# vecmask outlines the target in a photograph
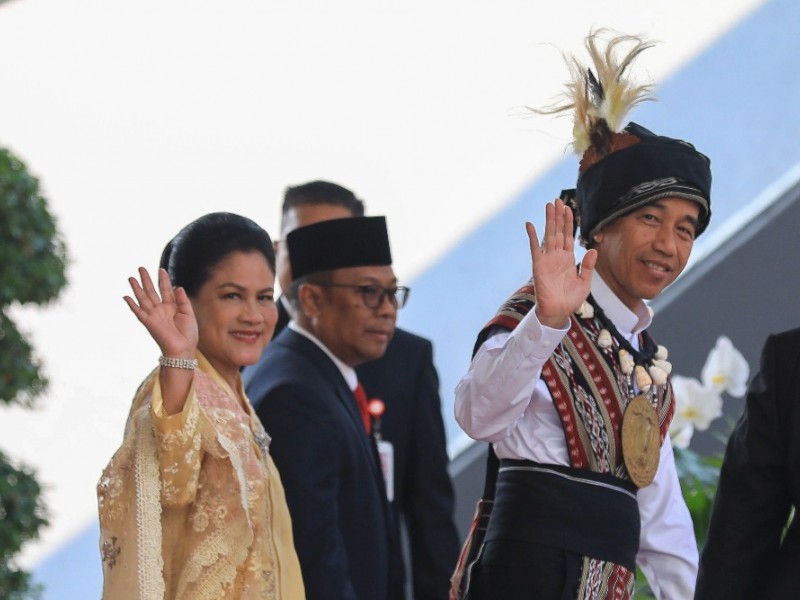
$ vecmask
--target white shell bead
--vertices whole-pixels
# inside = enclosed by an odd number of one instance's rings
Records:
[[[653,382],[652,379],[645,369],[640,364],[635,367],[634,373],[636,381],[638,387],[641,392],[646,393],[650,390]]]
[[[668,376],[672,371],[672,365],[669,361],[660,359],[655,359],[651,362],[653,366],[663,370]]]
[[[594,317],[594,309],[592,305],[588,302],[584,301],[577,311],[578,316],[583,319],[590,319]]]
[[[654,356],[657,359],[662,360],[666,360],[668,357],[668,352],[667,348],[661,345],[657,345],[657,350]]]
[[[635,365],[635,362],[631,354],[624,349],[620,349],[618,354],[619,360],[620,368],[624,375],[628,375],[632,373]]]
[[[668,375],[666,371],[655,365],[651,365],[648,370],[653,382],[657,385],[663,385],[666,383]]]
[[[597,343],[600,348],[606,349],[612,346],[612,337],[608,330],[603,329],[598,333]]]

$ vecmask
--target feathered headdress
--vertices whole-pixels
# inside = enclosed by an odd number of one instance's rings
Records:
[[[632,108],[643,102],[653,100],[652,85],[636,83],[630,78],[629,69],[637,57],[656,44],[636,35],[615,35],[606,42],[604,51],[599,46],[611,33],[607,28],[590,32],[584,43],[594,67],[584,67],[576,57],[565,57],[571,76],[562,95],[563,101],[548,108],[536,110],[539,114],[553,114],[574,111],[573,134],[573,149],[580,158],[576,202],[582,241],[590,245],[594,234],[608,222],[658,198],[677,197],[694,201],[701,205],[701,216],[697,234],[704,230],[710,217],[710,161],[687,142],[655,134],[632,122],[622,129],[623,121]],[[629,46],[628,52],[622,53],[624,46]]]
[[[620,134],[623,121],[632,108],[641,103],[655,99],[652,93],[653,84],[637,84],[629,77],[628,69],[640,54],[656,44],[634,35],[618,35],[609,39],[603,52],[598,46],[603,38],[612,33],[607,29],[600,29],[590,33],[584,43],[595,69],[585,67],[575,56],[564,56],[571,76],[562,95],[564,102],[536,112],[550,114],[574,111],[573,134],[573,148],[576,154],[581,157],[581,173],[608,154],[636,141],[615,140],[615,134]],[[617,57],[624,45],[633,45],[621,58]]]

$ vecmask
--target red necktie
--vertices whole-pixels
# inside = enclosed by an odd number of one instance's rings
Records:
[[[367,434],[370,434],[371,426],[371,420],[368,407],[368,401],[366,393],[361,383],[358,383],[356,388],[353,393],[356,399],[363,423]]]

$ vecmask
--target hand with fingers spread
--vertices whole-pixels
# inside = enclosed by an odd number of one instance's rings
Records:
[[[141,285],[134,276],[128,279],[136,300],[126,295],[124,299],[138,319],[146,328],[160,348],[164,356],[178,358],[195,358],[198,341],[198,328],[191,304],[183,288],[173,289],[167,273],[164,269],[159,269],[159,295],[146,269],[140,268]]]
[[[575,261],[572,210],[559,199],[546,205],[546,220],[544,234],[540,243],[534,226],[528,222],[526,228],[530,243],[533,277],[536,288],[536,314],[543,325],[555,328],[562,328],[567,325],[570,315],[577,310],[590,293],[592,273],[597,259],[597,250],[588,250],[580,264],[580,268],[576,270]]]
[[[190,301],[184,289],[180,287],[173,290],[168,274],[164,269],[159,269],[159,295],[146,269],[139,268],[141,283],[132,277],[128,279],[136,299],[125,295],[124,299],[138,319],[146,328],[161,349],[161,352],[165,357],[195,359],[199,338],[198,327]],[[192,383],[194,375],[192,370],[172,368],[162,368],[159,373],[162,395],[163,407],[167,414],[176,414],[182,411]]]

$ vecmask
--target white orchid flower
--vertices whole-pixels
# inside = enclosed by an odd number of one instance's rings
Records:
[[[708,429],[712,421],[722,415],[722,399],[720,393],[711,387],[705,386],[697,379],[683,377],[675,374],[672,378],[672,383],[676,408],[673,423],[676,431],[681,429],[690,423],[696,430],[701,431]]]
[[[749,377],[749,365],[742,355],[733,345],[730,339],[725,336],[720,336],[717,340],[716,344],[709,354],[701,373],[702,380],[706,386],[712,388],[719,393],[726,392],[734,397],[741,397],[745,394]]]
[[[694,430],[694,426],[690,423],[686,423],[681,427],[676,427],[674,419],[669,428],[669,434],[673,447],[682,449],[686,449],[689,447]]]
[[[690,407],[692,407],[690,386],[685,383],[689,379],[675,374],[671,379],[673,391],[673,401],[675,405],[675,410],[673,418],[670,424],[669,431],[671,436],[688,427],[694,428],[693,424],[694,412]]]

